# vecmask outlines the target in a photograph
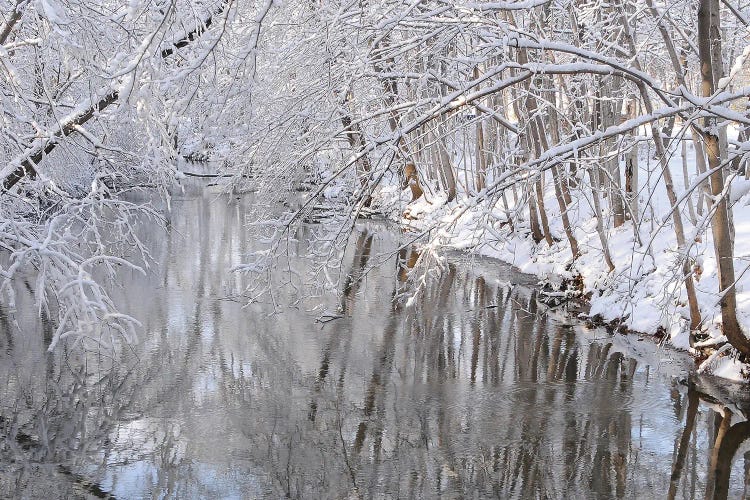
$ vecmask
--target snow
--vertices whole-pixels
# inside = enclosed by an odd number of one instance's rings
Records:
[[[689,351],[689,314],[685,292],[676,263],[679,256],[670,215],[671,208],[663,185],[658,164],[643,147],[639,159],[639,176],[642,186],[639,194],[640,226],[636,229],[630,221],[617,228],[606,227],[609,250],[616,268],[611,274],[607,271],[590,200],[570,204],[568,212],[582,254],[570,269],[572,257],[563,228],[550,174],[545,177],[545,203],[552,234],[557,241],[548,248],[545,242],[535,244],[528,232],[527,222],[512,218],[517,230],[511,231],[506,214],[516,208],[510,195],[507,213],[501,200],[490,205],[464,193],[455,201],[448,204],[444,195],[434,195],[428,200],[422,198],[392,211],[390,215],[414,231],[440,227],[440,236],[427,243],[436,249],[445,247],[470,251],[501,260],[543,280],[555,282],[578,275],[582,278],[585,293],[591,293],[589,316],[600,315],[606,321],[622,318],[629,329],[653,335],[662,328],[672,346]],[[680,205],[686,236],[695,240],[687,251],[692,264],[702,268],[696,287],[707,339],[703,346],[722,345],[726,340],[721,331],[717,272],[710,226],[700,217],[692,225],[683,201]],[[750,331],[750,253],[744,249],[750,241],[750,181],[735,175],[731,185],[735,233],[738,319],[745,331]],[[749,372],[726,347],[720,347],[701,367],[703,372],[738,381],[746,380],[742,370]],[[687,159],[690,171],[687,186],[682,185],[682,160],[678,150],[672,154],[669,166],[675,180],[678,199],[695,201],[698,191],[688,192],[700,178],[695,174],[693,144],[688,142]],[[398,203],[394,190],[380,192],[382,206]],[[584,192],[575,190],[574,200]],[[634,236],[640,235],[641,245]]]
[[[66,17],[61,7],[54,2],[50,0],[40,0],[36,3],[41,7],[41,12],[43,12],[45,17],[52,23],[62,25],[69,23],[69,21]]]

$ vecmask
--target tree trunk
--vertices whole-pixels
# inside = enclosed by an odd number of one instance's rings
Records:
[[[695,149],[696,165],[696,175],[701,176],[707,172],[707,166],[705,152],[702,141],[702,139],[699,135],[698,131],[694,128],[692,131],[692,141]],[[705,182],[701,182],[699,186],[697,187],[698,195],[696,206],[697,216],[702,217],[704,202],[706,202],[706,194],[710,192],[710,186]],[[707,202],[710,208],[710,199]]]
[[[355,162],[357,166],[357,177],[363,190],[362,196],[366,207],[369,207],[371,203],[371,198],[369,194],[369,175],[371,171],[371,164],[368,157],[364,152],[366,148],[366,143],[361,130],[358,124],[354,122],[350,114],[350,105],[352,98],[351,92],[347,92],[345,101],[342,103],[343,113],[341,117],[341,121],[349,144],[356,159]]]
[[[592,167],[589,171],[589,175],[591,182],[591,190],[596,219],[596,227],[602,248],[603,255],[609,271],[610,272],[614,271],[615,267],[611,258],[604,226],[600,200],[599,195],[600,186],[599,182],[600,176],[598,170],[596,173]]]
[[[535,195],[532,187],[527,185],[528,203],[529,218],[532,237],[535,243],[539,243],[545,238],[540,228],[539,223],[537,208],[535,200]]]
[[[563,187],[557,165],[552,168],[553,183],[555,192],[555,196],[560,210],[563,227],[571,249],[572,259],[574,261],[579,257],[580,253],[579,247],[570,223],[568,215],[568,207],[565,198],[564,192],[567,191],[567,187]],[[541,122],[541,118],[537,115],[535,119],[536,136],[541,146],[544,150],[549,150],[549,144]],[[552,130],[554,130],[558,122],[554,116],[555,111],[552,111],[553,115],[552,122]],[[553,132],[553,136],[557,135],[557,132]]]
[[[638,162],[639,144],[636,142],[626,156],[625,163],[625,190],[627,199],[629,206],[629,213],[635,225],[639,224],[638,223]]]
[[[440,171],[440,176],[448,196],[447,201],[452,202],[456,197],[456,182],[451,160],[450,155],[445,144],[444,127],[439,127],[442,129],[436,138],[437,146],[437,158]]]
[[[681,255],[681,267],[690,313],[690,344],[694,343],[694,334],[701,324],[701,314],[697,299],[691,266],[688,257],[689,247],[685,237],[682,219],[678,204],[678,200],[674,190],[674,184],[668,161],[667,151],[656,122],[652,122],[650,129],[656,152],[657,158],[660,164],[665,187],[672,211],[671,215],[673,220],[675,236],[678,247],[678,251]],[[624,16],[621,16],[624,33],[624,38],[634,57],[633,64],[636,69],[641,70],[640,60],[638,59],[636,46]],[[649,114],[653,113],[653,106],[645,84],[641,81],[636,84],[641,96],[643,104]]]
[[[397,133],[400,124],[401,118],[399,111],[395,108],[399,94],[398,81],[394,78],[389,76],[387,77],[380,77],[384,95],[384,104],[385,108],[389,109],[388,118],[388,122],[391,132]],[[373,66],[376,73],[387,73],[395,70],[395,62],[393,56],[387,53],[390,45],[388,36],[384,36],[379,43],[373,49],[375,56]],[[400,173],[401,180],[411,185],[412,181],[416,182],[418,187],[418,174],[415,164],[415,160],[409,152],[404,140],[402,135],[397,142],[397,150],[404,165]],[[411,175],[414,176],[410,178],[407,169],[411,164]],[[414,195],[414,189],[412,191]]]
[[[485,187],[486,172],[487,166],[485,151],[485,140],[482,120],[477,120],[476,127],[475,150],[475,188],[476,192],[482,191]],[[478,79],[480,75],[478,64],[474,69],[474,79]]]
[[[416,167],[413,163],[407,163],[404,168],[404,182],[402,185],[402,189],[409,187],[412,193],[412,197],[411,202],[415,201],[423,195],[423,191],[419,182],[418,175]]]
[[[552,246],[554,243],[549,226],[548,219],[544,202],[544,192],[543,188],[544,180],[544,172],[541,171],[538,178],[535,183],[535,189],[537,198],[537,202],[540,219],[544,236],[548,246]]]
[[[721,164],[719,137],[716,128],[717,118],[708,115],[704,120],[704,129],[702,133],[706,147],[709,168],[712,172],[710,178],[711,192],[714,197],[714,213],[711,224],[719,276],[721,301],[722,324],[723,332],[732,346],[746,356],[750,356],[750,341],[741,330],[736,314],[736,303],[735,278],[727,200],[722,194],[725,182],[723,168]],[[719,15],[711,15],[714,11],[718,12],[718,0],[700,0],[698,11],[698,44],[701,74],[701,84],[703,96],[708,98],[715,92],[715,84],[713,71],[712,52],[713,45],[720,42]]]
[[[613,224],[615,228],[622,226],[625,221],[625,209],[622,193],[620,168],[618,155],[614,154],[616,145],[614,138],[604,141],[604,156],[611,156],[604,163],[602,171],[607,173],[606,184],[608,188],[609,201],[613,217]],[[613,81],[604,83],[604,79],[600,79],[600,87],[603,91],[600,96],[600,128],[604,130],[616,124],[619,113],[619,99],[614,99],[613,90],[622,87],[622,78],[614,77]]]
[[[686,141],[684,138],[680,141],[681,151],[683,182],[684,188],[686,192],[685,195],[685,200],[688,210],[688,214],[692,225],[697,226],[697,219],[693,202],[692,193],[688,192],[690,185],[688,168],[687,155]]]

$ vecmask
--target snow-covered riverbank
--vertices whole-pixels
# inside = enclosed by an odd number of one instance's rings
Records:
[[[545,205],[554,242],[550,247],[543,241],[537,244],[532,239],[524,206],[520,204],[518,210],[511,189],[506,194],[507,210],[502,200],[482,202],[480,197],[458,196],[457,200],[447,204],[444,194],[435,193],[408,204],[408,193],[393,187],[382,189],[378,201],[391,218],[414,230],[431,229],[429,245],[437,250],[442,247],[462,249],[499,259],[554,286],[579,277],[591,307],[590,314],[606,321],[621,319],[627,328],[635,331],[663,336],[676,347],[690,351],[703,361],[699,370],[733,380],[745,380],[750,368],[739,361],[721,331],[717,269],[709,223],[710,211],[704,207],[702,216],[696,213],[697,190],[688,193],[696,180],[692,142],[688,141],[685,160],[689,168],[687,178],[683,177],[683,163],[678,151],[670,161],[677,193],[684,201],[681,207],[689,249],[687,253],[696,281],[697,296],[703,321],[698,349],[691,349],[689,342],[689,312],[678,261],[680,256],[670,215],[670,207],[656,160],[643,147],[639,161],[641,188],[639,192],[639,220],[636,227],[630,219],[618,228],[605,227],[606,240],[615,270],[608,272],[592,200],[588,199],[569,205],[567,212],[582,254],[574,261],[564,230],[550,175],[545,180]],[[750,275],[747,271],[750,263],[750,181],[737,174],[731,181],[735,237],[735,264],[737,283],[738,318],[745,332],[750,331]]]

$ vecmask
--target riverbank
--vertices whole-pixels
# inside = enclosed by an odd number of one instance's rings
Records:
[[[428,247],[460,249],[495,258],[536,277],[549,290],[570,292],[568,285],[575,282],[579,293],[590,305],[590,318],[632,331],[654,335],[694,355],[700,371],[736,381],[748,381],[750,366],[740,361],[722,333],[716,262],[707,212],[701,217],[683,208],[682,217],[690,247],[687,255],[696,280],[697,296],[702,318],[700,342],[691,349],[689,338],[689,312],[680,270],[678,249],[670,215],[670,206],[662,183],[654,179],[657,175],[648,151],[643,151],[640,161],[644,183],[639,195],[642,211],[637,225],[629,220],[619,227],[604,227],[604,242],[597,231],[597,218],[590,199],[568,206],[567,213],[581,253],[574,261],[564,230],[551,178],[547,175],[544,200],[553,244],[535,243],[531,236],[524,205],[516,203],[510,189],[504,200],[476,203],[477,196],[459,195],[455,201],[448,202],[443,194],[428,195],[410,203],[408,193],[391,186],[381,190],[376,201],[389,218],[414,231],[430,230]],[[750,331],[750,275],[747,271],[750,253],[743,251],[750,240],[750,202],[750,182],[738,176],[732,180],[731,201],[733,205],[735,234],[738,319],[744,331]],[[679,196],[686,197],[689,204],[694,176],[688,176],[677,189]],[[670,164],[675,178],[682,178],[682,160],[675,156]],[[606,263],[603,243],[607,245],[615,269],[610,272]],[[694,164],[694,150],[687,148],[687,164]]]

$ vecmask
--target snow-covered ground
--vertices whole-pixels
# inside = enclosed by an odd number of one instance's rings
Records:
[[[622,318],[630,330],[646,333],[666,332],[668,341],[678,348],[689,350],[689,314],[684,287],[680,281],[676,240],[668,200],[658,162],[643,144],[641,148],[639,162],[639,228],[629,221],[617,228],[611,227],[611,217],[604,217],[608,244],[615,270],[608,273],[596,224],[587,175],[572,192],[573,203],[568,207],[568,214],[582,253],[571,267],[572,256],[563,227],[550,173],[545,176],[545,203],[551,231],[556,241],[551,247],[543,241],[537,245],[531,237],[525,207],[519,211],[523,218],[513,217],[514,230],[509,226],[502,200],[490,206],[460,193],[456,201],[447,203],[444,195],[436,194],[407,204],[409,191],[402,192],[393,185],[380,190],[378,200],[391,217],[416,230],[436,227],[429,245],[462,249],[497,258],[552,284],[577,275],[582,278],[585,294],[590,293],[590,315],[600,315],[606,321]],[[691,263],[700,273],[696,285],[705,334],[710,338],[700,344],[708,346],[725,343],[721,330],[717,270],[711,233],[704,209],[696,224],[691,223],[687,206],[683,202],[681,211]],[[732,195],[735,236],[735,271],[737,278],[738,319],[744,330],[750,331],[750,237],[750,182],[737,175],[732,180]],[[728,379],[743,380],[750,368],[737,361],[731,350],[720,348],[699,369]],[[670,164],[678,199],[696,179],[695,154],[692,141],[687,139],[686,157],[689,173],[687,184],[683,177],[683,161],[679,150],[671,152]],[[514,196],[508,191],[509,210],[514,209]],[[695,206],[698,192],[693,190],[689,202]],[[605,196],[601,201],[605,211],[609,201]]]

